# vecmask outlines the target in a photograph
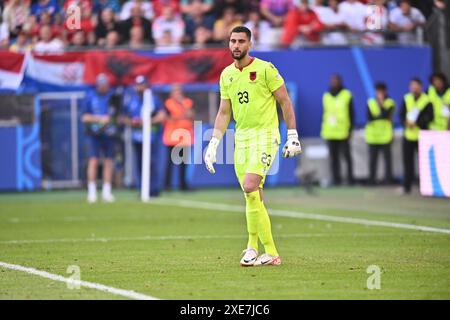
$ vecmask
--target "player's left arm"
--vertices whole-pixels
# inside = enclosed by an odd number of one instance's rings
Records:
[[[296,127],[296,122],[294,109],[290,98],[284,83],[279,88],[274,91],[273,94],[275,98],[280,105],[282,110],[284,120],[285,120],[288,129],[287,136],[287,141],[283,148],[283,152],[282,153],[283,157],[293,157],[301,153],[302,151]]]
[[[284,120],[285,120],[288,130],[292,130],[290,129],[296,130],[296,125],[294,108],[293,107],[292,102],[287,91],[285,84],[282,84],[278,89],[273,92],[273,94],[275,98],[280,105],[282,110]]]

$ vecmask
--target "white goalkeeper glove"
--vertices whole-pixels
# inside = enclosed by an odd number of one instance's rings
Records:
[[[216,163],[216,158],[217,148],[220,141],[216,137],[212,137],[208,145],[207,150],[206,150],[204,159],[206,167],[209,172],[213,174],[215,173],[215,170],[213,164]]]
[[[289,157],[294,157],[302,152],[301,145],[299,140],[297,131],[294,129],[289,129],[287,135],[287,141],[283,148],[282,156],[286,158]]]

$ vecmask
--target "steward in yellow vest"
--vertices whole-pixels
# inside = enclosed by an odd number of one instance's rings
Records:
[[[422,83],[420,79],[415,78],[410,81],[410,92],[404,96],[402,110],[401,108],[400,117],[401,121],[404,125],[403,152],[404,177],[403,186],[404,193],[410,193],[412,184],[415,177],[415,168],[414,163],[417,156],[419,132],[421,130],[427,130],[434,117],[433,114],[433,107],[426,93],[423,92],[422,88]]]
[[[323,98],[323,112],[321,130],[321,137],[327,142],[329,150],[331,170],[333,177],[333,183],[337,185],[341,184],[340,163],[340,154],[342,153],[346,162],[347,168],[347,177],[349,185],[354,183],[353,170],[349,139],[351,135],[351,131],[354,125],[354,114],[352,93],[343,87],[340,75],[332,75],[330,85],[330,90],[324,93]]]
[[[448,84],[447,80],[444,74],[440,73],[434,73],[431,77],[430,86],[428,90],[428,96],[433,106],[434,114],[434,118],[430,125],[430,130],[449,130],[450,122],[450,88]]]
[[[365,128],[365,138],[369,148],[369,184],[375,184],[376,180],[378,157],[379,153],[383,153],[385,173],[385,183],[390,184],[392,180],[391,151],[391,143],[393,139],[393,123],[392,119],[395,109],[395,103],[392,99],[388,97],[386,84],[382,83],[378,83],[375,85],[376,93],[376,97],[369,99],[367,103],[368,111],[368,122]]]

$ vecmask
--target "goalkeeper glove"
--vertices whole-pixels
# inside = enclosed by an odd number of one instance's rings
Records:
[[[282,156],[286,158],[287,157],[293,157],[301,153],[302,151],[300,141],[299,142],[297,131],[294,129],[288,129],[287,137],[287,141],[283,148]]]
[[[216,161],[216,154],[219,141],[216,137],[212,137],[208,145],[207,150],[206,150],[204,159],[207,170],[214,175],[215,171],[213,165]]]

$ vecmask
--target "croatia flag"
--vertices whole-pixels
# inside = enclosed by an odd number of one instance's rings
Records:
[[[9,52],[2,52],[0,63],[0,89],[5,89],[14,90],[18,89],[22,81],[24,74],[26,56],[24,54]]]
[[[84,53],[67,53],[63,55],[34,55],[28,60],[26,74],[27,76],[35,81],[51,85],[64,86],[79,86],[84,84],[83,80],[84,72]]]

